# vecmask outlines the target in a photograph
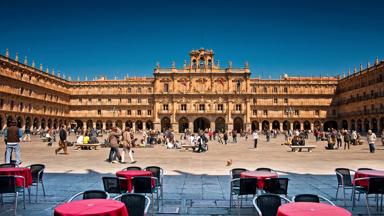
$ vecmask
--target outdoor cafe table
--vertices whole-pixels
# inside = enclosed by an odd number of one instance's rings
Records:
[[[25,179],[25,188],[29,188],[32,184],[32,176],[31,171],[29,168],[17,167],[13,167],[11,168],[0,168],[0,175],[17,176],[23,176]],[[23,186],[23,180],[20,178],[16,178],[16,186],[21,187]]]
[[[140,170],[127,170],[123,171],[120,171],[116,172],[116,176],[118,177],[122,177],[127,179],[127,188],[129,192],[131,192],[133,188],[132,183],[132,179],[133,177],[142,176],[148,176],[152,177],[152,172],[148,171]],[[152,185],[153,186],[155,186],[156,183],[153,180]]]
[[[358,170],[355,172],[354,179],[359,178],[376,177],[384,177],[384,171],[380,170]],[[359,180],[361,181],[357,181],[356,184],[363,187],[368,187],[368,180]]]
[[[128,216],[128,213],[125,204],[119,201],[112,200],[106,199],[86,199],[84,200],[78,200],[66,203],[61,204],[56,207],[54,211],[54,216]]]
[[[306,202],[294,202],[292,203],[284,204],[278,208],[277,216],[325,216],[329,215],[336,216],[351,216],[352,214],[347,210],[343,208],[322,203]]]
[[[240,173],[240,178],[257,178],[258,180],[257,182],[258,186],[256,186],[260,189],[263,189],[264,185],[264,180],[267,178],[278,178],[278,174],[276,172],[260,171],[245,171]]]

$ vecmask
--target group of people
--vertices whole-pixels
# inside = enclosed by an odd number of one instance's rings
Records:
[[[125,160],[125,153],[128,153],[129,157],[131,161],[130,163],[136,163],[136,162],[133,157],[134,152],[132,148],[133,148],[135,144],[135,140],[134,135],[129,127],[126,127],[124,131],[117,127],[113,127],[110,132],[107,140],[110,146],[110,150],[109,155],[107,161],[111,163],[126,163]],[[123,147],[122,151],[119,150],[120,140]]]

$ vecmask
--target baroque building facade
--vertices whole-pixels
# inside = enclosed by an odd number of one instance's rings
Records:
[[[145,129],[163,130],[170,128],[179,132],[189,129],[193,131],[209,128],[216,130],[235,130],[288,129],[341,128],[356,129],[364,131],[370,128],[377,130],[384,128],[383,100],[384,96],[383,67],[384,63],[377,60],[374,65],[344,77],[290,77],[286,75],[276,80],[269,79],[251,78],[251,72],[246,62],[243,68],[234,68],[231,61],[226,67],[221,67],[212,50],[199,49],[190,51],[189,58],[179,69],[173,62],[170,68],[164,68],[157,64],[151,77],[126,77],[121,80],[109,80],[104,77],[92,80],[74,81],[46,68],[44,72],[41,64],[38,69],[33,61],[30,67],[26,58],[22,64],[17,57],[11,59],[8,52],[0,57],[0,127],[4,128],[9,121],[16,120],[21,128],[30,127],[39,129],[56,128],[63,124],[74,127],[106,129],[116,126],[121,128],[130,127],[136,130]]]

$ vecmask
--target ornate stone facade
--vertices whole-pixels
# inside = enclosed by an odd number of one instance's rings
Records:
[[[180,132],[187,128],[194,130],[209,128],[220,130],[283,129],[289,128],[312,129],[318,127],[345,126],[343,120],[351,121],[366,118],[373,122],[372,112],[375,112],[376,123],[378,127],[383,127],[382,119],[383,89],[382,75],[384,62],[376,64],[363,72],[354,74],[340,80],[339,77],[290,77],[286,75],[277,80],[268,80],[251,77],[251,73],[247,62],[242,69],[233,67],[230,61],[224,69],[215,59],[213,50],[192,50],[188,60],[179,69],[173,62],[170,68],[162,68],[158,62],[151,78],[130,78],[126,77],[122,80],[108,80],[104,77],[90,81],[72,81],[70,77],[67,79],[42,68],[36,69],[34,62],[29,67],[27,61],[20,63],[17,56],[13,61],[8,54],[0,57],[0,127],[5,128],[7,120],[16,119],[21,127],[32,126],[38,128],[57,127],[61,124],[84,127],[92,127],[108,129],[113,126],[124,128],[129,126],[135,129],[146,129],[153,128],[159,130],[170,128]],[[374,104],[374,110],[352,115],[355,111],[360,110],[345,104],[355,92],[362,92],[354,88],[367,88],[367,94],[372,95],[371,99],[363,100],[359,95],[353,99],[361,105],[366,103]],[[370,77],[362,87],[356,87],[361,77]],[[379,76],[375,87],[370,86],[373,78],[376,82],[376,75]],[[374,78],[369,75],[376,74]],[[371,87],[374,92],[370,92]]]

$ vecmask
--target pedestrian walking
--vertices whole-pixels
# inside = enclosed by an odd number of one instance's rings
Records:
[[[368,130],[367,139],[369,146],[370,149],[370,153],[374,153],[375,151],[375,145],[376,137],[375,133],[374,133],[370,130]]]
[[[228,135],[226,131],[225,130],[223,138],[224,140],[224,144],[227,145],[228,139]]]
[[[26,127],[24,131],[24,135],[23,139],[24,143],[26,141],[31,142],[31,134],[30,127]]]
[[[349,151],[350,148],[351,136],[347,130],[345,130],[344,135],[344,149],[345,151],[347,147]]]
[[[60,150],[63,150],[65,155],[69,154],[67,152],[67,131],[65,130],[65,126],[63,125],[61,125],[61,128],[59,132],[59,146],[56,150],[55,148],[55,152],[56,156],[57,154]]]
[[[21,163],[20,143],[20,139],[22,138],[23,134],[21,129],[16,126],[16,121],[11,121],[10,126],[6,131],[6,132],[4,135],[7,140],[6,149],[6,163],[11,163],[12,150],[13,151],[15,151],[16,157],[16,165],[22,164]]]
[[[258,134],[256,130],[254,130],[252,134],[252,135],[254,142],[254,148],[257,148],[258,140]]]

